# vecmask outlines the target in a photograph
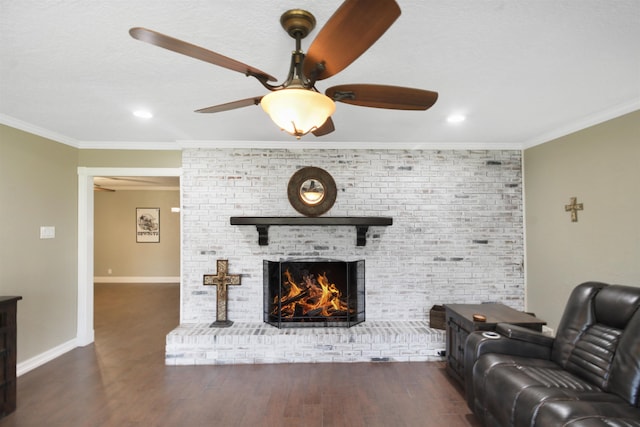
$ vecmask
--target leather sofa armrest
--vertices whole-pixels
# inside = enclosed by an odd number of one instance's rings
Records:
[[[473,394],[473,368],[477,359],[485,353],[494,353],[550,360],[554,338],[546,336],[539,332],[509,324],[497,324],[496,331],[501,330],[505,333],[490,333],[479,331],[470,333],[465,343],[464,356],[464,373],[466,397],[469,406],[473,411],[475,398]]]
[[[537,331],[520,326],[506,323],[501,323],[496,326],[496,332],[501,335],[510,339],[528,342],[545,346],[550,348],[553,344],[554,338]]]

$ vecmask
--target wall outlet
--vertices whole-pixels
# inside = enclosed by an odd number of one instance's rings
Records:
[[[108,269],[107,270],[107,274],[110,275],[112,274],[112,269],[110,268]]]
[[[40,239],[51,239],[55,238],[55,226],[41,226],[40,229]]]

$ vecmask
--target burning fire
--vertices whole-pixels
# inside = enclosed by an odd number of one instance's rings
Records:
[[[340,315],[346,315],[349,311],[347,304],[343,301],[341,293],[334,283],[330,283],[325,273],[318,274],[316,278],[312,276],[303,276],[301,284],[296,283],[288,269],[284,273],[285,279],[283,285],[284,288],[288,288],[288,294],[282,296],[281,301],[277,295],[274,299],[274,309],[271,314],[278,315],[278,306],[281,306],[280,313],[282,317],[319,317],[317,316],[330,317]]]

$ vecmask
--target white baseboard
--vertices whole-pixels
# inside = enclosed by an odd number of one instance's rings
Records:
[[[25,361],[21,362],[16,365],[16,373],[18,377],[72,350],[77,347],[76,338],[71,340],[42,353]]]
[[[158,277],[136,276],[129,277],[127,276],[94,276],[94,283],[180,283],[180,277]]]

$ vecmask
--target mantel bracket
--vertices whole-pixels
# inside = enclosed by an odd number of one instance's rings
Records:
[[[264,246],[268,245],[268,233],[269,225],[256,225],[256,228],[258,232],[258,243],[260,246]]]
[[[356,225],[356,231],[357,235],[356,246],[365,246],[366,244],[366,234],[370,226],[366,225]]]

